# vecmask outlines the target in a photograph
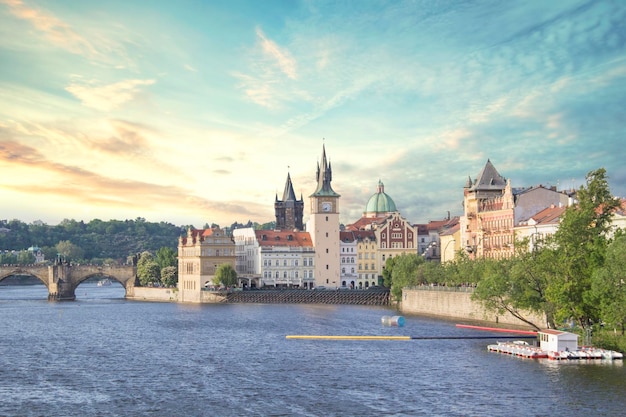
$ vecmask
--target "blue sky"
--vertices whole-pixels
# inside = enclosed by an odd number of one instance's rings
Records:
[[[341,221],[349,224],[360,217],[380,178],[404,217],[416,224],[462,214],[463,187],[469,177],[475,178],[488,159],[514,186],[553,185],[561,189],[581,186],[588,171],[605,167],[613,194],[626,197],[625,133],[626,127],[626,2],[616,1],[162,1],[62,1],[0,0],[0,219],[40,220],[53,225],[65,218],[80,220],[137,218],[200,227],[205,223],[266,222],[274,220],[273,203],[277,192],[280,198],[289,172],[297,194],[308,200],[315,187],[315,172],[324,143],[333,168],[333,187],[340,195]]]

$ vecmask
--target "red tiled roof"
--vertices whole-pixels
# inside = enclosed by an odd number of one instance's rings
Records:
[[[375,232],[372,230],[358,230],[354,231],[344,231],[340,232],[340,238],[342,242],[352,242],[356,240],[370,239],[372,241],[376,241]]]
[[[443,230],[440,234],[442,236],[454,235],[455,233],[459,231],[460,227],[460,223],[456,223],[456,224],[450,227]]]
[[[346,226],[346,230],[351,231],[366,230],[364,229],[371,228],[371,224],[380,224],[384,222],[387,218],[387,216],[383,216],[379,217],[362,217],[352,224]]]
[[[567,207],[559,207],[551,206],[537,213],[531,217],[537,224],[545,224],[554,223],[558,222],[560,217],[562,216],[565,211]]]
[[[267,230],[256,230],[255,234],[260,246],[279,246],[302,247],[313,247],[312,241],[308,232],[283,231]]]

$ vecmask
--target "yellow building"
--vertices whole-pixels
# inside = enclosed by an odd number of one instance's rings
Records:
[[[235,244],[232,238],[225,233],[220,227],[196,230],[189,228],[185,237],[180,236],[178,247],[178,280],[179,300],[185,302],[199,302],[202,289],[206,286],[213,285],[213,278],[218,267],[223,264],[229,264],[235,269]]]

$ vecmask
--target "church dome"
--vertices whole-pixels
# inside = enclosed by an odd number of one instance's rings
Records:
[[[368,202],[365,210],[366,214],[371,215],[375,215],[393,212],[397,212],[396,206],[393,200],[389,195],[384,192],[384,184],[379,180],[377,192],[371,196]]]

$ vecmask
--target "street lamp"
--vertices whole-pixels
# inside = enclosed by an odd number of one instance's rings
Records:
[[[442,262],[448,261],[447,260],[447,249],[450,244],[456,242],[455,239],[452,239],[445,245],[444,249],[441,254],[442,258],[443,258]],[[452,258],[454,258],[453,256]]]

